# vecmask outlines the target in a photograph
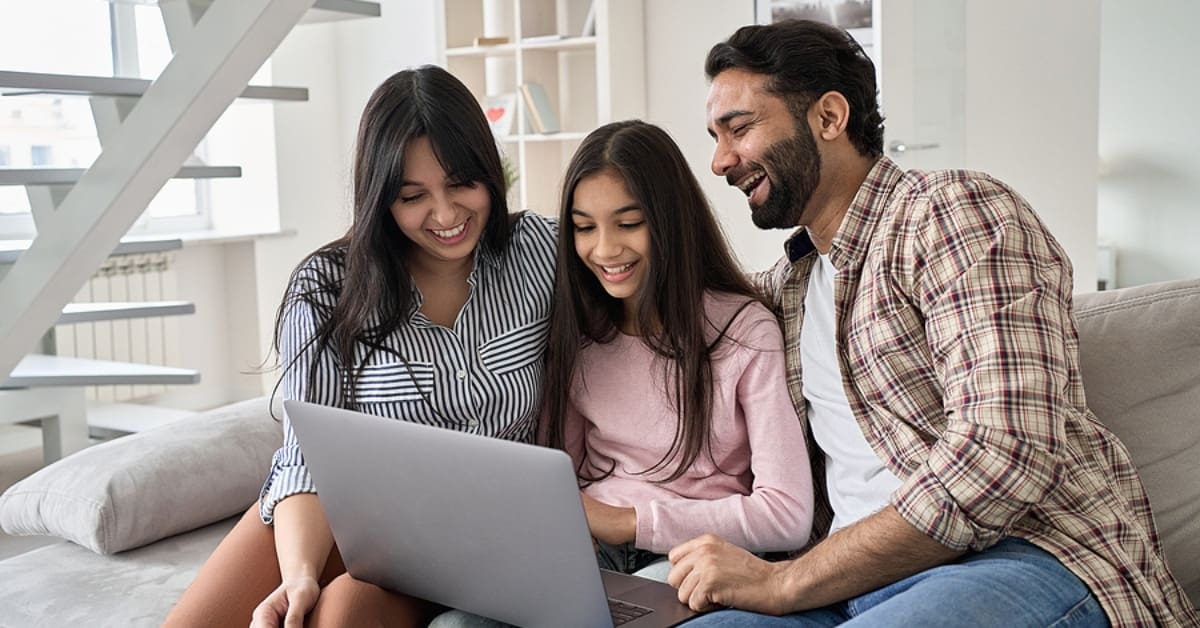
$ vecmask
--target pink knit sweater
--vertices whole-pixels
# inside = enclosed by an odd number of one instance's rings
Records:
[[[585,451],[591,469],[614,467],[613,475],[584,489],[591,496],[607,504],[634,508],[637,515],[636,547],[662,553],[695,536],[710,532],[752,551],[790,550],[802,547],[809,537],[813,508],[813,493],[805,436],[788,393],[782,335],[774,315],[756,302],[740,312],[713,357],[714,393],[711,443],[712,455],[703,452],[684,476],[665,484],[652,481],[668,477],[676,463],[652,475],[638,474],[654,466],[671,446],[677,420],[663,361],[637,337],[620,334],[610,343],[591,345],[580,353],[565,432],[568,451],[577,464]],[[708,294],[705,311],[713,323],[712,338],[745,300],[741,297]]]

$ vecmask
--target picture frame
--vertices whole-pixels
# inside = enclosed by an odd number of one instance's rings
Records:
[[[874,40],[875,0],[755,0],[755,24],[769,24],[787,19],[809,19],[845,28],[871,58],[876,61]]]

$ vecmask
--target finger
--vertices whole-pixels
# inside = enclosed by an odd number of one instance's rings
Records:
[[[257,606],[252,613],[250,626],[253,628],[277,628],[278,624],[278,615],[274,608],[270,596]]]
[[[687,555],[692,554],[703,548],[711,546],[718,546],[723,542],[721,538],[711,534],[706,534],[692,538],[676,546],[669,551],[668,556],[669,560],[673,563]]]
[[[695,581],[690,572],[685,574],[679,579],[677,598],[681,604],[690,605],[691,596],[695,586]],[[673,568],[672,573],[675,573]]]
[[[284,628],[303,628],[304,619],[307,609],[303,608],[302,605],[297,603],[289,597],[286,615],[284,619]]]
[[[688,596],[685,602],[692,610],[699,611],[707,610],[708,606],[707,587],[703,582],[698,572],[694,569],[689,575],[687,580],[688,586]]]

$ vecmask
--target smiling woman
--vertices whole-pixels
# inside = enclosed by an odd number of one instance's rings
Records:
[[[470,92],[444,69],[427,66],[394,74],[373,92],[359,125],[354,170],[354,221],[347,234],[310,254],[294,271],[277,319],[276,347],[281,356],[283,397],[512,440],[532,441],[541,393],[544,351],[554,273],[554,222],[541,216],[507,214],[503,166],[485,116]],[[234,625],[253,612],[256,621],[272,626],[284,616],[308,615],[308,625],[418,625],[435,610],[426,603],[355,580],[345,572],[297,441],[285,414],[283,447],[276,452],[257,508],[250,510],[215,552],[169,618],[167,625]],[[365,508],[375,496],[363,495]]]

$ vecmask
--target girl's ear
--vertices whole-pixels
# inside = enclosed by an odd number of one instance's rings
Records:
[[[850,106],[844,95],[836,91],[831,91],[821,95],[810,109],[810,114],[815,118],[812,122],[818,136],[825,141],[832,141],[844,134],[850,116]]]

